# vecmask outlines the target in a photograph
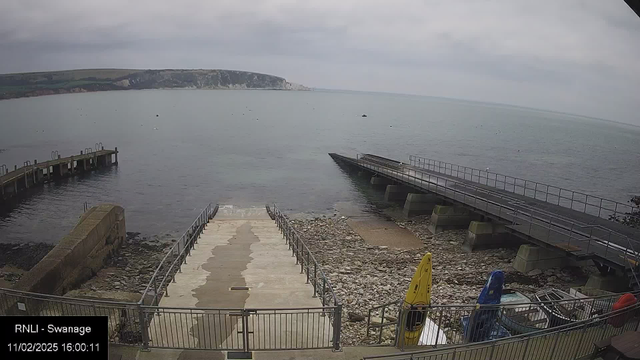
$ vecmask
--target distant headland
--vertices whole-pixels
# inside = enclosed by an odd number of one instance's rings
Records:
[[[297,84],[288,82],[282,77],[252,72],[228,70],[182,69],[140,70],[132,69],[81,69],[75,70],[23,73],[0,74],[0,100],[7,99],[57,94],[103,91],[141,89],[189,88],[196,89],[254,89],[277,90],[310,90],[310,88]]]

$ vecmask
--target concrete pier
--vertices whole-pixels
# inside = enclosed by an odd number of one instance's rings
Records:
[[[175,281],[168,286],[167,293],[160,302],[160,306],[171,307],[187,307],[227,309],[321,307],[320,298],[313,298],[313,288],[306,280],[275,223],[270,218],[264,208],[240,209],[229,205],[220,207],[216,216],[204,231],[181,270],[175,277]],[[173,347],[176,335],[168,336],[165,327],[181,329],[178,338],[188,339],[193,348],[233,348],[238,340],[237,331],[242,330],[241,317],[232,311],[208,313],[204,311],[188,314],[177,319],[185,326],[170,326],[162,316],[153,318],[149,331],[151,343],[155,346]],[[287,327],[275,327],[279,320],[283,325],[286,319],[272,313],[269,317],[274,324],[262,326],[261,314],[250,315],[252,324],[257,321],[260,326],[250,325],[251,341],[260,342],[262,338],[280,345],[280,341],[298,341],[298,346],[304,341],[318,341],[308,334],[331,333],[330,320],[310,322],[308,316],[287,316],[286,321]],[[259,344],[263,348],[270,344]]]
[[[70,176],[101,167],[117,164],[118,154],[117,146],[114,150],[100,150],[87,153],[81,151],[79,155],[64,157],[59,156],[55,159],[44,162],[39,162],[36,160],[32,163],[28,160],[23,167],[19,168],[14,165],[14,171],[9,172],[2,167],[0,171],[4,171],[7,173],[0,173],[0,205],[6,200],[15,196],[27,189],[32,187],[52,180]]]
[[[479,221],[479,216],[472,213],[466,208],[452,206],[436,205],[433,209],[429,229],[433,234],[446,230],[464,228],[468,227],[471,221],[478,219]]]
[[[434,194],[409,193],[407,194],[403,210],[404,215],[408,217],[410,216],[427,214],[432,213],[436,205],[440,203],[440,201]]]

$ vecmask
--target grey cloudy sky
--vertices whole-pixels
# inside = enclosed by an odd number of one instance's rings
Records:
[[[502,1],[356,0],[176,0],[0,0],[0,72],[14,72],[103,67],[140,68],[221,68],[262,72],[286,77],[290,81],[313,87],[407,93],[495,102],[581,114],[640,125],[640,20],[622,0],[506,0]]]

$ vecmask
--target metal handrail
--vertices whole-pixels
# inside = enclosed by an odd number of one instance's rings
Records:
[[[629,293],[636,297],[640,297],[640,290],[635,291],[571,299],[544,301],[534,301],[514,303],[505,303],[492,305],[480,304],[432,304],[421,306],[420,309],[426,313],[435,314],[439,317],[439,324],[442,320],[442,314],[452,314],[459,317],[461,313],[466,313],[488,311],[503,311],[511,309],[538,308],[542,306],[547,307],[554,307],[561,306],[570,311],[581,309],[583,311],[603,311],[610,312],[613,305],[622,295]],[[368,338],[373,330],[375,336],[378,338],[377,343],[382,343],[382,328],[398,325],[398,321],[387,321],[384,314],[401,317],[403,299],[398,300],[375,306],[368,310],[367,325],[367,336]],[[372,323],[371,318],[380,317],[381,321],[378,323]],[[443,345],[438,343],[430,345]]]
[[[628,236],[609,230],[607,240],[601,239],[593,235],[593,231],[588,234],[579,230],[586,227],[573,221],[565,219],[553,221],[552,216],[547,218],[540,215],[534,215],[530,208],[528,214],[514,207],[504,205],[455,188],[448,185],[458,185],[474,188],[468,184],[430,174],[421,172],[419,177],[371,162],[358,155],[356,161],[360,165],[380,173],[390,173],[416,187],[421,188],[426,184],[427,189],[436,193],[444,193],[446,197],[449,192],[463,196],[462,202],[480,210],[488,211],[489,205],[497,208],[498,216],[512,221],[514,225],[518,224],[518,220],[529,223],[528,235],[530,235],[533,224],[537,227],[541,226],[547,230],[547,240],[553,232],[567,237],[563,231],[568,232],[568,245],[572,244],[570,240],[583,241],[588,239],[587,252],[592,246],[592,240],[602,247],[606,245],[605,258],[608,251],[622,250],[626,252],[630,250],[618,244],[611,245],[611,238],[614,233],[618,237],[625,237],[628,243],[632,241]],[[511,198],[498,194],[491,195],[504,200],[511,204]],[[478,202],[484,203],[484,209],[478,207]],[[473,203],[468,203],[467,198],[473,199]],[[634,256],[639,256],[634,250]],[[418,171],[412,170],[417,175]],[[453,199],[458,200],[453,194]],[[435,191],[431,188],[435,187]]]
[[[480,349],[495,346],[504,343],[510,343],[522,341],[528,341],[532,338],[551,335],[559,335],[576,330],[582,330],[595,325],[599,325],[599,323],[615,317],[623,316],[628,313],[632,315],[637,313],[640,308],[640,303],[637,304],[584,320],[556,327],[519,335],[493,340],[455,345],[444,348],[436,348],[392,354],[365,356],[364,359],[413,359],[417,356],[426,356],[430,353],[449,351],[455,352],[459,349],[471,349],[469,348]],[[488,359],[492,359],[492,357],[484,357]]]
[[[599,301],[616,299],[625,294],[629,293],[637,297],[640,297],[640,290],[631,291],[616,293],[587,297],[572,299],[541,301],[532,301],[519,303],[497,304],[485,305],[487,304],[435,304],[425,305],[424,308],[444,308],[448,307],[453,308],[460,308],[467,307],[471,309],[489,308],[493,309],[500,308],[507,308],[517,306],[528,305],[537,306],[543,304],[555,305],[565,303],[582,303],[586,301]],[[387,306],[397,305],[399,303],[403,300],[397,300],[373,307],[369,310],[375,310]]]
[[[331,282],[309,248],[290,223],[288,219],[274,203],[272,208],[266,206],[267,211],[272,219],[274,220],[281,231],[286,242],[292,251],[292,255],[296,257],[296,264],[300,264],[300,274],[306,273],[306,282],[312,284],[313,288],[313,297],[317,297],[319,288],[318,275],[322,280],[322,284],[320,293],[321,301],[323,307],[327,306],[325,297],[327,288],[333,302],[333,311],[327,313],[332,320],[333,332],[333,350],[337,351],[340,350],[340,340],[342,324],[342,304],[335,293]]]
[[[301,272],[306,269],[308,282],[311,278],[317,283],[314,283],[314,295],[315,297],[318,286],[317,281],[318,274],[323,282],[323,289],[328,289],[334,304],[336,306],[341,304],[335,293],[331,282],[318,262],[298,233],[287,219],[274,202],[272,211],[278,226],[297,259],[296,260],[301,266]],[[311,276],[311,270],[308,264],[314,264],[313,272],[315,275]],[[322,296],[322,305],[325,307],[324,290]],[[303,258],[306,249],[307,259]],[[307,266],[305,269],[305,263]]]
[[[174,269],[178,266],[178,272],[184,260],[186,264],[186,259],[197,239],[210,219],[214,217],[220,207],[216,204],[214,208],[210,202],[178,240],[165,255],[155,270],[146,287],[138,304],[143,304],[148,293],[153,287],[154,291],[154,296],[151,302],[154,305],[158,305],[161,299],[159,295],[163,288],[166,281],[169,276],[174,277]],[[177,255],[170,265],[166,272],[164,273],[159,285],[157,283],[161,270],[166,263],[169,256],[177,251]],[[180,264],[177,263],[180,259]]]
[[[609,217],[602,217],[602,210],[613,212],[612,216],[617,216],[620,212],[617,207],[625,207],[632,211],[638,211],[640,208],[616,201],[543,183],[511,176],[440,161],[414,155],[409,155],[409,161],[412,166],[416,166],[440,173],[453,176],[460,178],[461,173],[463,179],[499,189],[498,182],[503,184],[502,190],[508,191],[564,207],[579,211],[573,207],[573,203],[579,203],[585,205],[582,212],[597,215],[586,211],[588,206],[595,207],[598,211],[597,216],[606,219]],[[549,202],[549,195],[557,198],[557,203]],[[570,207],[562,203],[559,199],[564,199],[570,202]],[[608,208],[602,205],[608,203],[616,205],[612,208]],[[589,198],[595,199],[598,205],[588,202]],[[558,193],[551,193],[549,189],[557,189]],[[527,195],[527,190],[533,191],[533,196]],[[544,199],[538,198],[538,193],[545,195]],[[522,194],[515,190],[522,187]],[[584,202],[575,196],[584,197]],[[513,179],[513,182],[508,182],[507,179]],[[571,194],[563,196],[563,192]],[[470,175],[470,179],[467,179],[467,175]],[[513,185],[509,188],[505,185]],[[527,186],[531,183],[533,187]],[[471,169],[471,173],[466,171]],[[485,180],[483,184],[481,178]]]

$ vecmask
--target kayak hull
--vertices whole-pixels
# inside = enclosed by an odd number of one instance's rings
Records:
[[[425,324],[432,321],[427,318],[427,308],[430,304],[430,299],[432,283],[432,258],[431,253],[426,253],[422,259],[414,275],[407,291],[403,305],[403,309],[405,309],[406,317],[404,320],[404,345],[418,345],[422,334]]]

